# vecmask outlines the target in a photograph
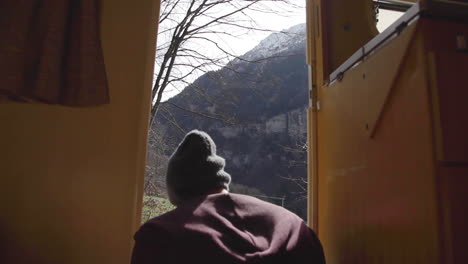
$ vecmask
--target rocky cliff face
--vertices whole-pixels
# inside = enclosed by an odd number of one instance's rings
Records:
[[[272,34],[241,58],[234,60],[221,70],[203,75],[181,93],[164,104],[166,111],[161,111],[156,123],[163,136],[164,142],[171,145],[168,149],[175,149],[175,143],[180,141],[184,134],[182,130],[200,129],[208,132],[217,144],[219,154],[226,159],[226,171],[231,174],[234,182],[258,189],[268,196],[285,197],[285,206],[304,217],[306,212],[304,196],[304,190],[295,182],[287,178],[306,179],[305,151],[306,135],[306,109],[308,101],[307,74],[307,67],[305,63],[305,25],[301,24],[291,28],[282,33]]]
[[[306,109],[301,108],[277,115],[270,118],[263,122],[247,124],[243,125],[214,127],[212,128],[206,127],[212,131],[220,133],[220,135],[226,139],[235,138],[245,134],[250,136],[269,135],[277,134],[292,138],[297,138],[302,137],[307,133],[306,128],[307,117],[306,116]]]

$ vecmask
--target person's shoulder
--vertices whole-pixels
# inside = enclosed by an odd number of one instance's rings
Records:
[[[205,201],[205,197],[196,197],[198,198],[185,202],[178,206],[174,209],[159,216],[153,218],[144,223],[139,229],[136,233],[134,237],[136,239],[142,239],[148,237],[152,238],[156,236],[160,238],[167,237],[176,237],[183,230],[187,223],[192,221],[196,211],[198,210]]]
[[[242,204],[248,204],[264,206],[271,207],[279,207],[274,204],[270,203],[253,196],[241,194],[233,193],[227,193],[227,197],[228,195],[232,201]]]
[[[145,222],[138,230],[135,234],[134,237],[135,240],[147,240],[145,241],[151,240],[156,237],[160,240],[165,237],[171,237],[173,230],[177,230],[180,225],[179,221],[182,217],[181,216],[184,212],[180,208],[176,208],[173,210],[165,213],[159,216],[153,218]]]
[[[236,204],[238,208],[248,211],[253,214],[257,214],[268,215],[279,218],[289,221],[300,222],[304,222],[301,218],[292,212],[283,207],[262,200],[252,196],[240,194],[230,193],[229,196],[232,201]]]
[[[227,193],[230,198],[230,199],[239,204],[240,204],[265,207],[272,208],[282,211],[286,211],[290,212],[288,210],[282,207],[272,203],[265,201],[253,196],[241,194],[233,193]]]

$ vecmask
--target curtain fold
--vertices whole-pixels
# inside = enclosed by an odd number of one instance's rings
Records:
[[[0,101],[10,101],[37,102],[70,106],[91,106],[109,103],[109,94],[99,33],[98,0],[0,0]]]

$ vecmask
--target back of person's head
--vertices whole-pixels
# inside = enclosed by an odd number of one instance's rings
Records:
[[[216,154],[216,146],[213,140],[207,133],[197,130],[193,130],[187,134],[172,155],[169,161],[166,177],[166,181],[169,197],[171,201],[174,205],[178,205],[182,202],[207,193],[218,188],[223,188],[229,191],[229,186],[231,179],[230,175],[224,171],[225,160]]]

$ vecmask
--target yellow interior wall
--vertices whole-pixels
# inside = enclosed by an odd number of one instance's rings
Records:
[[[106,68],[110,87],[111,103],[104,106],[89,108],[73,108],[36,104],[0,104],[0,178],[0,263],[129,263],[132,243],[132,236],[139,223],[146,146],[147,126],[157,24],[158,0],[127,1],[123,0],[101,0],[101,32]]]
[[[362,62],[346,72],[342,80],[329,85],[319,87],[320,111],[317,115],[318,169],[318,230],[328,263],[359,263],[363,264],[380,263],[440,263],[440,252],[437,203],[437,189],[430,101],[425,60],[423,37],[419,22],[414,22],[395,38]]]

